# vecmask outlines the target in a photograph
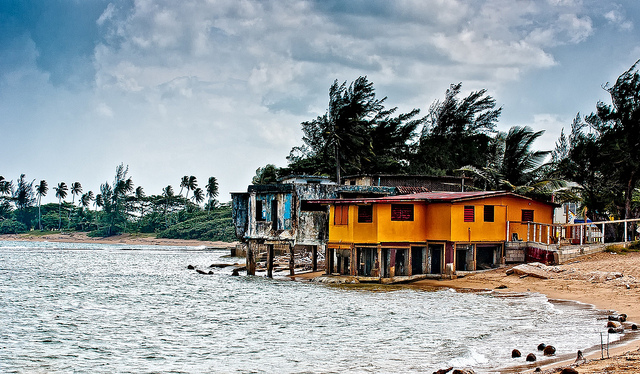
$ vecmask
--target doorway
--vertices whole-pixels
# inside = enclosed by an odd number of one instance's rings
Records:
[[[442,264],[444,248],[444,244],[429,244],[428,248],[429,250],[429,274],[442,274]]]
[[[412,275],[424,274],[425,270],[423,265],[424,263],[424,255],[425,251],[424,247],[411,247],[411,263]]]

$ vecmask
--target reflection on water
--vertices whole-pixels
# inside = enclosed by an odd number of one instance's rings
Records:
[[[524,363],[510,358],[511,349],[537,353],[536,346],[542,342],[556,346],[559,354],[571,353],[598,344],[605,323],[593,309],[548,302],[544,296],[498,297],[489,293],[461,293],[449,290],[424,291],[401,286],[360,285],[356,286],[331,286],[258,277],[231,277],[230,270],[214,268],[214,275],[201,275],[186,267],[190,264],[205,270],[212,263],[239,262],[243,259],[222,257],[226,252],[162,247],[56,244],[0,242],[0,372],[36,373],[97,372],[130,372],[317,373],[431,372],[448,366],[472,367],[478,372]]]

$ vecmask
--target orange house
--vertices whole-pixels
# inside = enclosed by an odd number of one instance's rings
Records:
[[[438,274],[471,271],[495,267],[504,262],[504,244],[507,240],[529,237],[528,223],[552,224],[555,204],[535,200],[509,192],[499,191],[479,192],[432,192],[377,198],[321,200],[316,202],[330,205],[329,239],[326,252],[326,272],[364,277],[385,278],[423,274]]]

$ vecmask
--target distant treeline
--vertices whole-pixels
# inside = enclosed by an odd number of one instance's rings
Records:
[[[20,233],[32,230],[51,231],[86,231],[92,236],[108,236],[123,233],[156,233],[158,237],[169,238],[232,241],[235,240],[229,204],[219,204],[216,198],[218,194],[218,184],[215,177],[210,177],[204,189],[199,187],[196,176],[184,176],[180,182],[180,192],[176,194],[171,184],[164,188],[161,195],[153,195],[147,196],[141,186],[135,187],[132,179],[128,174],[128,168],[121,164],[116,169],[116,174],[112,183],[107,182],[101,185],[97,194],[92,191],[84,192],[81,183],[75,181],[69,185],[62,181],[51,188],[58,200],[58,204],[52,203],[41,205],[41,199],[50,192],[47,181],[28,180],[23,173],[15,182],[0,176],[0,233]],[[71,202],[67,201],[71,196]]]

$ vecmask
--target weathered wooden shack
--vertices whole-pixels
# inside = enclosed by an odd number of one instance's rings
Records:
[[[267,275],[272,277],[274,256],[289,254],[289,264],[290,274],[294,273],[294,260],[296,253],[305,252],[311,254],[311,269],[315,271],[318,267],[318,252],[323,256],[328,238],[328,224],[329,210],[326,205],[308,204],[310,200],[343,198],[344,197],[358,198],[388,196],[395,193],[395,189],[390,187],[350,186],[340,186],[330,181],[327,177],[305,176],[293,176],[281,180],[279,184],[261,185],[249,185],[247,192],[232,193],[233,218],[236,235],[246,246],[247,273],[255,276],[257,260],[265,260],[267,267]]]

